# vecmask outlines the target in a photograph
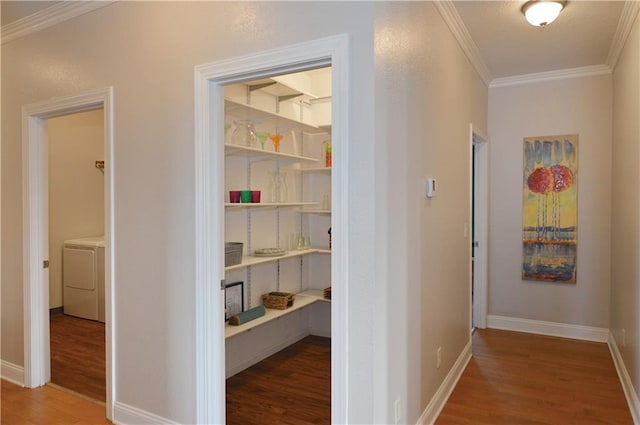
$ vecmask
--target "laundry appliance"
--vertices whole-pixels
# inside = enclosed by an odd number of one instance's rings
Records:
[[[62,277],[63,281],[63,312],[68,315],[105,322],[105,278],[104,273],[105,263],[104,236],[74,239],[65,241],[63,247]]]

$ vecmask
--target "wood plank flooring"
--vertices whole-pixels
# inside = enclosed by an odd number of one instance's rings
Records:
[[[112,424],[106,418],[106,411],[104,405],[54,387],[49,385],[44,386],[34,389],[28,389],[2,380],[0,388],[1,395],[0,400],[0,424],[5,425],[56,425],[89,424],[93,425]]]
[[[286,425],[331,424],[331,339],[313,336],[309,336],[248,369],[228,379],[226,384],[227,392],[227,425]]]
[[[626,400],[607,345],[599,343],[496,330],[478,330],[473,337],[473,356],[437,421],[436,425],[528,424],[548,425],[633,424]]]
[[[105,346],[105,327],[104,323],[78,318],[66,315],[53,315],[50,319],[51,363],[51,382],[55,384],[103,402],[106,401]]]

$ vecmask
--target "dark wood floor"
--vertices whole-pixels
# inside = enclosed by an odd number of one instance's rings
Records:
[[[633,424],[626,400],[608,348],[606,344],[495,330],[477,330],[473,337],[473,356],[437,421],[437,425],[527,424],[550,425]]]
[[[330,424],[331,420],[331,339],[310,336],[227,380],[227,425],[268,425],[272,424],[285,425]]]
[[[94,399],[104,402],[106,398],[105,351],[105,325],[99,322],[77,318],[61,314],[50,317],[51,358],[51,382],[62,387],[79,393]]]

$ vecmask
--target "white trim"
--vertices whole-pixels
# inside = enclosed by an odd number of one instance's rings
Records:
[[[606,328],[593,327],[552,322],[501,316],[491,315],[488,318],[488,328],[514,331],[537,334],[560,337],[599,342],[607,342],[609,330]]]
[[[147,424],[170,425],[178,425],[179,423],[132,406],[118,402],[114,402],[114,423],[119,425],[132,424],[130,425]]]
[[[472,356],[472,343],[471,338],[460,354],[457,360],[436,392],[420,417],[417,422],[418,425],[430,425],[434,424],[463,373]]]
[[[24,327],[25,386],[32,388],[43,385],[50,379],[48,276],[41,262],[48,257],[48,243],[47,179],[46,172],[47,162],[46,150],[47,146],[46,119],[57,116],[100,108],[104,109],[105,179],[105,308],[106,336],[106,395],[107,417],[112,419],[115,382],[115,358],[114,269],[114,239],[113,128],[113,88],[108,87],[70,96],[56,98],[24,106],[22,110],[23,134],[23,254]]]
[[[634,22],[637,17],[640,10],[640,3],[636,1],[625,1],[611,45],[605,62],[611,69],[615,69],[616,66],[627,39],[632,30]]]
[[[10,23],[2,26],[0,38],[2,44],[44,29],[111,4],[115,0],[101,0],[99,1],[66,1],[58,3],[27,16]]]
[[[475,188],[471,188],[475,193],[475,206],[471,205],[471,208],[475,208],[475,223],[471,224],[475,227],[475,238],[480,244],[475,250],[473,281],[472,322],[474,327],[487,328],[488,300],[488,254],[489,198],[489,164],[488,145],[486,136],[471,124],[470,133],[471,145],[475,147],[475,158],[478,172],[475,181]],[[474,182],[472,175],[470,185]],[[471,234],[469,238],[474,243]],[[469,198],[473,198],[472,193]]]
[[[448,0],[433,2],[440,14],[472,65],[476,70],[483,81],[488,87],[493,78],[490,71],[487,66],[482,57],[477,46],[473,40],[457,10],[454,5],[455,2]]]
[[[626,368],[624,361],[618,348],[617,343],[612,333],[609,332],[607,341],[613,360],[619,378],[631,413],[634,424],[640,424],[640,401],[629,374]]]
[[[4,360],[0,360],[0,377],[3,379],[23,387],[24,385],[24,368]]]
[[[509,86],[544,82],[567,79],[597,76],[611,74],[612,72],[611,68],[606,65],[595,65],[589,66],[574,68],[519,75],[515,76],[494,79],[489,86],[489,88],[504,87]]]
[[[347,226],[349,214],[348,203],[348,156],[349,126],[348,35],[338,35],[203,65],[195,67],[195,229],[196,239],[195,254],[196,330],[196,423],[224,423],[225,409],[225,378],[223,303],[219,283],[224,277],[223,251],[224,233],[224,209],[223,168],[224,155],[223,130],[224,111],[223,84],[326,65],[332,65],[332,133],[334,157],[332,176],[332,196],[334,200],[332,213],[333,243],[331,271],[334,281],[335,296],[332,306],[332,423],[347,423],[349,379],[348,358],[348,330],[343,323],[349,323],[348,306],[349,301],[348,268],[349,256]]]

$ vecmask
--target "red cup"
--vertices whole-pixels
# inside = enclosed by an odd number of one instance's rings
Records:
[[[251,202],[254,203],[259,203],[261,198],[261,191],[257,190],[252,190],[251,193]]]
[[[240,203],[241,193],[240,191],[230,191],[229,194],[231,203]]]

